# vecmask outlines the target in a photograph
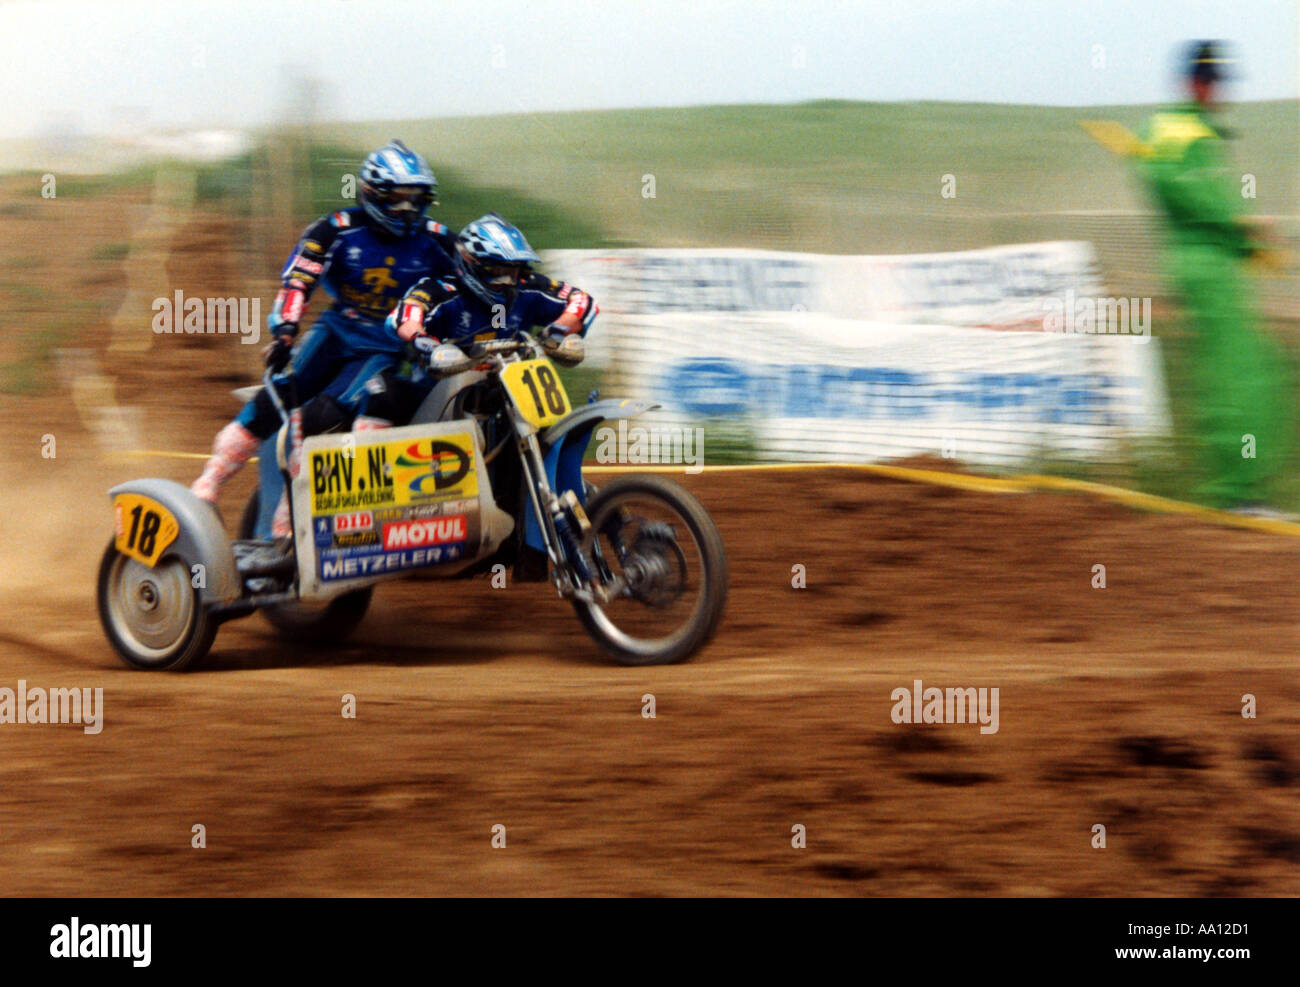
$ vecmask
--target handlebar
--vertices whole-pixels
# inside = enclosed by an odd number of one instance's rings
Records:
[[[487,340],[475,343],[462,349],[471,366],[487,357],[505,355],[517,352],[522,349],[535,351],[539,343],[530,335],[522,334],[508,339]],[[275,374],[268,367],[263,374],[262,383],[283,423],[288,423],[290,416],[284,401],[275,382]],[[432,365],[432,354],[430,354],[430,370],[436,370]],[[444,376],[461,370],[456,370],[449,373],[443,371]]]
[[[263,374],[263,386],[270,397],[283,423],[287,423],[290,417],[274,380],[275,375],[269,367]]]
[[[526,334],[507,339],[487,340],[463,346],[453,343],[443,343],[430,352],[427,363],[428,370],[436,377],[442,378],[466,371],[490,358],[507,355],[523,350],[535,353],[537,342]],[[447,357],[459,352],[465,359],[448,362]],[[444,351],[440,357],[439,350]]]
[[[492,355],[500,355],[515,352],[524,347],[532,349],[536,342],[529,336],[517,336],[510,339],[489,340],[474,344],[469,348],[464,350],[467,356],[476,359]]]

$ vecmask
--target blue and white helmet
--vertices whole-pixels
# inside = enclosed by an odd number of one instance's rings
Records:
[[[381,228],[396,236],[408,236],[417,230],[428,207],[436,203],[437,181],[427,161],[420,155],[410,150],[400,140],[394,140],[368,155],[361,169],[358,199],[367,216]]]
[[[531,271],[531,265],[540,260],[520,231],[497,214],[490,213],[466,225],[458,235],[455,261],[458,277],[474,294],[487,304],[508,303],[520,283]]]

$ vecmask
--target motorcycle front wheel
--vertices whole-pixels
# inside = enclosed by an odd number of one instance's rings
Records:
[[[600,488],[585,506],[591,525],[582,547],[597,569],[596,579],[623,588],[612,600],[601,604],[573,601],[578,617],[592,638],[619,664],[639,666],[676,663],[690,658],[713,637],[722,618],[728,587],[728,569],[725,551],[714,521],[696,498],[673,482],[653,475],[618,479]]]

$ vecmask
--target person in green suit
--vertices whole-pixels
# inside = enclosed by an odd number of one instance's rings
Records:
[[[1188,322],[1191,383],[1198,453],[1204,478],[1194,495],[1214,507],[1266,514],[1276,478],[1289,465],[1294,409],[1285,353],[1261,328],[1253,305],[1248,260],[1267,261],[1276,254],[1261,239],[1261,230],[1246,213],[1240,175],[1228,168],[1224,131],[1213,117],[1227,62],[1221,43],[1206,41],[1190,45],[1186,71],[1190,102],[1155,113],[1144,129],[1136,158],[1138,170],[1166,219],[1166,269]]]

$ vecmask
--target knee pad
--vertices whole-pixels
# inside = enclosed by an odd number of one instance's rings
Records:
[[[269,438],[280,428],[283,422],[269,394],[263,388],[257,392],[256,396],[246,404],[235,420],[260,440]]]
[[[350,427],[353,415],[346,409],[331,395],[323,394],[312,399],[302,408],[302,430],[304,435],[315,435],[344,430]]]
[[[365,392],[359,404],[359,414],[368,417],[386,420],[395,424],[403,421],[404,402],[402,381],[393,374],[384,372],[373,375],[365,383]]]

